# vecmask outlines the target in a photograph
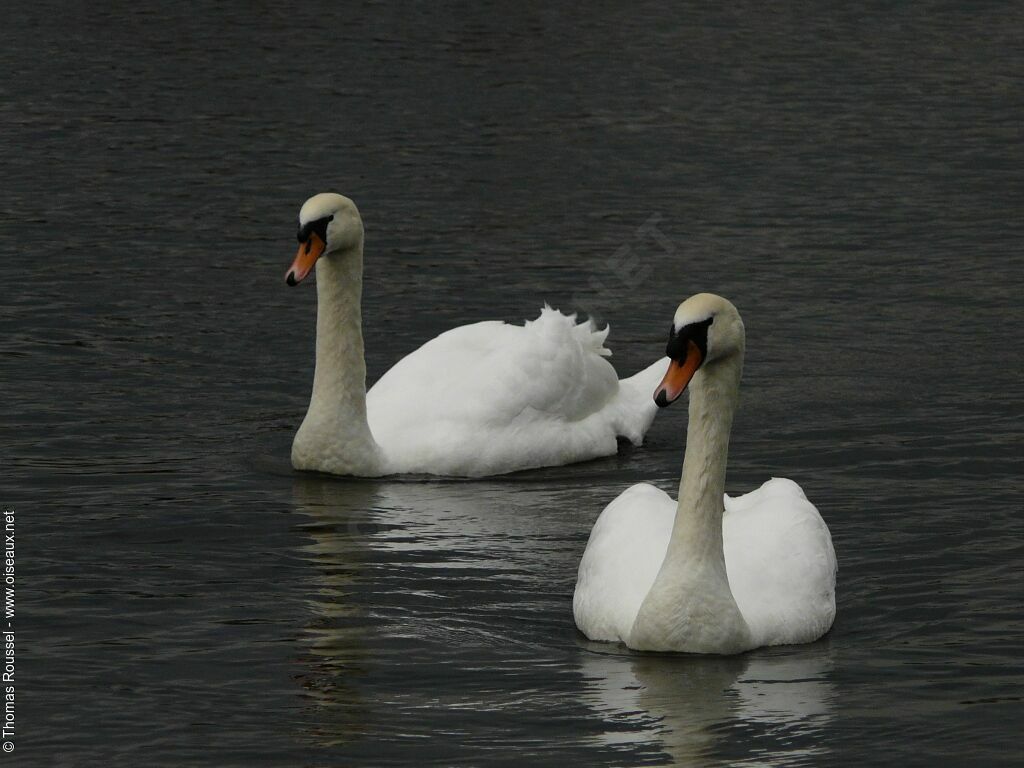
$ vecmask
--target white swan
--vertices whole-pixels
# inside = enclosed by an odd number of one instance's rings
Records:
[[[604,509],[593,528],[580,564],[573,603],[576,626],[592,640],[619,641],[634,649],[719,654],[740,653],[760,646],[811,642],[826,633],[834,621],[836,560],[828,527],[795,482],[773,478],[756,491],[734,499],[723,495],[730,429],[737,404],[745,341],[743,322],[734,306],[722,297],[699,293],[678,306],[666,351],[673,361],[654,397],[659,406],[670,404],[690,384],[689,424],[677,505],[662,491],[643,483],[629,488]]]
[[[299,211],[299,251],[285,278],[290,286],[298,284],[316,265],[318,301],[315,374],[309,409],[294,439],[291,456],[294,468],[345,475],[376,476],[399,473],[481,476],[585,460],[616,453],[618,435],[639,445],[657,410],[648,395],[669,365],[665,358],[620,383],[603,347],[607,332],[546,307],[537,320],[516,327],[499,321],[483,322],[448,330],[398,362],[367,392],[361,320],[363,224],[354,202],[340,194],[322,193],[308,199]]]

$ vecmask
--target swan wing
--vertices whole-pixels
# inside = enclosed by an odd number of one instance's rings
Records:
[[[829,530],[816,508],[806,497],[799,485],[787,479],[774,478],[753,492],[734,498],[726,496],[723,523],[724,550],[730,587],[738,606],[758,645],[770,645],[811,642],[829,630],[835,617],[835,588],[837,564]]]
[[[592,530],[579,566],[573,604],[576,625],[590,640],[607,641],[626,641],[643,600],[652,587],[666,553],[677,505],[666,493],[648,484],[637,484],[624,491],[603,510]]]

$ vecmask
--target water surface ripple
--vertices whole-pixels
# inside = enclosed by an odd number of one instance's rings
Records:
[[[1009,765],[1020,761],[1022,596],[1022,318],[1024,15],[1018,3],[858,3],[790,12],[747,1],[710,11],[652,2],[575,11],[547,5],[323,4],[305,9],[261,2],[203,8],[146,2],[94,6],[40,3],[7,10],[0,64],[1,245],[9,266],[0,316],[3,500],[18,513],[18,755],[23,765],[272,766],[378,765]],[[660,412],[646,445],[606,460],[479,482],[341,481],[291,472],[287,451],[306,404],[312,375],[315,290],[284,287],[298,205],[311,193],[333,188],[355,197],[366,221],[365,333],[370,380],[426,339],[459,323],[534,316],[543,301],[610,320],[614,365],[629,373],[661,354],[668,319],[681,298],[702,289],[728,295],[744,313],[749,348],[726,485],[743,493],[775,474],[798,479],[830,524],[840,562],[837,625],[820,643],[718,659],[641,655],[584,640],[571,621],[575,568],[599,509],[629,484],[643,479],[675,493],[687,409]]]

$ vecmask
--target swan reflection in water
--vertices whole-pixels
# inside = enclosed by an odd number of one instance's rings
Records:
[[[367,732],[367,707],[351,680],[362,675],[371,659],[375,628],[363,608],[350,598],[360,577],[368,549],[365,528],[366,512],[374,496],[372,486],[359,483],[325,483],[316,478],[298,477],[293,485],[295,510],[309,518],[298,527],[311,541],[299,548],[299,555],[314,565],[313,582],[307,590],[307,603],[311,617],[302,630],[301,643],[304,647],[301,655],[305,671],[299,674],[298,679],[314,707],[329,712],[328,716],[315,717],[309,739],[320,746],[335,746]]]
[[[735,765],[794,765],[819,763],[829,748],[823,740],[830,717],[833,687],[828,678],[832,665],[827,639],[810,646],[777,647],[739,656],[694,656],[618,653],[607,646],[582,640],[581,663],[591,705],[614,726],[600,738],[607,746],[641,745],[656,740],[677,766],[706,765],[713,758]]]
[[[831,664],[827,640],[809,646],[772,648],[733,658],[641,655],[586,641],[573,627],[570,596],[590,517],[585,512],[607,493],[607,486],[581,484],[578,477],[547,472],[542,481],[448,482],[346,481],[315,474],[293,478],[294,508],[302,517],[297,529],[308,539],[298,553],[312,565],[307,595],[310,618],[303,629],[300,682],[310,700],[308,740],[322,747],[395,741],[407,741],[414,729],[422,737],[458,722],[469,732],[499,722],[513,727],[519,715],[533,723],[549,712],[575,731],[564,748],[624,757],[668,753],[677,764],[705,764],[710,755],[727,757],[732,764],[767,764],[819,759],[825,748],[819,737],[829,718],[832,688],[827,679]],[[490,748],[514,748],[514,727],[503,747],[501,735],[494,733]]]
[[[558,535],[566,523],[551,513],[551,491],[538,484],[509,482],[496,483],[372,481],[343,480],[312,474],[293,478],[294,509],[303,518],[296,528],[307,539],[298,553],[311,564],[307,602],[311,616],[301,634],[303,668],[299,679],[313,703],[311,740],[325,747],[345,743],[370,730],[375,741],[409,738],[400,728],[427,728],[427,711],[441,717],[453,708],[495,713],[509,702],[490,699],[480,690],[496,682],[478,669],[495,669],[499,675],[531,669],[537,659],[557,664],[567,653],[536,640],[552,623],[530,621],[530,617],[552,612],[527,602],[539,591],[531,581],[544,586],[539,599],[551,597],[551,561],[565,564],[557,618],[569,633],[566,609],[575,545]],[[519,610],[525,617],[509,626],[509,613]],[[557,494],[573,493],[564,486]]]

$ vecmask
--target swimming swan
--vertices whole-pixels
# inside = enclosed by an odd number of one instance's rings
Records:
[[[603,344],[608,332],[545,307],[538,318],[518,327],[498,321],[481,322],[448,330],[399,361],[367,392],[361,319],[363,224],[355,204],[344,196],[324,192],[307,199],[299,213],[298,252],[285,277],[288,285],[297,285],[316,266],[318,299],[315,372],[309,408],[293,442],[291,457],[294,468],[343,475],[376,476],[399,473],[481,476],[585,460],[616,453],[618,435],[640,444],[657,411],[648,394],[669,366],[664,357],[633,377],[619,381]]]
[[[830,629],[835,615],[835,580],[837,565],[829,529],[796,483],[776,477],[751,493],[735,498],[723,497],[729,438],[738,397],[745,342],[744,325],[735,307],[722,297],[699,293],[678,306],[666,350],[672,362],[654,397],[659,406],[667,406],[690,384],[688,431],[677,505],[667,494],[645,483],[632,486],[609,504],[597,519],[580,563],[573,604],[576,625],[590,640],[621,642],[636,650],[731,654],[769,645],[813,642]]]

